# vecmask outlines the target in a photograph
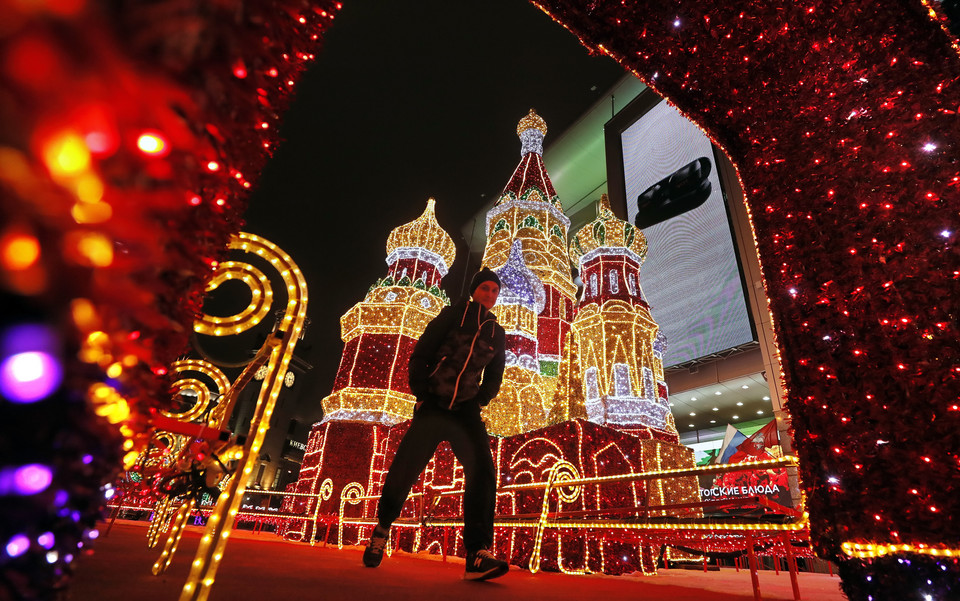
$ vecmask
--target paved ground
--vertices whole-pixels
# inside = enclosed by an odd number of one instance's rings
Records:
[[[574,576],[544,572],[534,574],[515,568],[498,580],[483,583],[462,581],[462,559],[443,563],[438,557],[401,554],[386,558],[377,570],[362,567],[359,548],[320,547],[286,542],[268,533],[256,535],[246,531],[234,531],[210,594],[210,601],[336,600],[437,601],[454,598],[458,601],[565,601],[637,599],[648,601],[753,601],[749,571],[725,570],[708,572],[681,569],[661,570],[657,576]],[[153,576],[150,569],[161,550],[148,548],[146,543],[146,523],[117,521],[107,536],[101,536],[94,553],[79,558],[76,576],[66,598],[70,601],[177,601],[200,538],[200,528],[187,529],[171,567],[162,576]],[[813,601],[843,601],[838,578],[823,574],[800,573],[801,598]],[[785,572],[760,571],[760,588],[764,601],[793,599],[789,577]]]

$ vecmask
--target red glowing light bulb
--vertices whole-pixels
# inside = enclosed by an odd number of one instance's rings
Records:
[[[242,79],[247,77],[248,73],[245,64],[242,60],[237,60],[233,66],[233,73],[235,77]]]

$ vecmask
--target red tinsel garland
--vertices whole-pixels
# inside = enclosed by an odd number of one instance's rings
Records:
[[[745,189],[778,338],[814,539],[822,556],[844,561],[842,542],[903,543],[955,549],[960,536],[958,474],[960,467],[960,332],[957,324],[960,270],[957,251],[960,135],[960,62],[957,45],[927,4],[918,1],[876,2],[618,2],[559,0],[535,3],[576,34],[587,47],[610,55],[671,101],[723,147],[736,164]],[[845,580],[846,591],[866,598],[879,579],[860,575]],[[957,573],[957,561],[929,564],[929,572]]]
[[[0,217],[0,247],[3,305],[0,339],[22,324],[36,324],[55,334],[64,385],[29,405],[4,402],[4,470],[31,463],[50,471],[52,482],[38,495],[2,497],[0,542],[11,550],[1,566],[12,597],[43,598],[63,584],[78,548],[95,535],[93,527],[104,501],[104,487],[147,440],[149,409],[170,405],[166,367],[185,350],[190,324],[199,312],[205,280],[225,253],[227,238],[239,230],[248,192],[276,143],[279,120],[299,76],[317,49],[320,36],[333,21],[340,3],[291,0],[201,3],[172,0],[148,3],[48,0],[0,5]]]

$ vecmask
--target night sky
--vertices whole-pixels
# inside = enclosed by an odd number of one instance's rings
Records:
[[[342,350],[338,318],[352,305],[362,300],[369,287],[386,273],[385,246],[390,230],[421,215],[429,196],[437,198],[437,219],[458,244],[458,258],[442,285],[453,300],[460,297],[468,253],[460,230],[481,210],[489,208],[507,182],[520,157],[515,125],[533,106],[550,127],[545,144],[568,127],[625,73],[621,67],[608,57],[590,56],[574,36],[529,3],[518,0],[384,2],[377,0],[346,0],[314,63],[297,86],[295,98],[281,128],[282,143],[251,198],[244,230],[268,238],[290,254],[303,270],[309,289],[309,331],[296,353],[313,366],[298,397],[316,403],[330,392]],[[222,359],[230,361],[246,355],[249,349],[234,348]]]

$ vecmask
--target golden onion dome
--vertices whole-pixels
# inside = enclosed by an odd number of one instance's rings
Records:
[[[391,231],[387,241],[387,252],[388,256],[399,248],[422,248],[441,257],[445,263],[445,267],[450,268],[456,256],[456,247],[454,242],[447,232],[440,227],[435,216],[435,198],[429,198],[424,212],[416,220],[400,226]]]
[[[597,218],[580,229],[573,238],[570,245],[570,259],[577,265],[582,256],[600,247],[625,248],[637,255],[642,263],[645,258],[647,250],[647,244],[645,236],[639,229],[625,221],[619,219],[612,212],[607,195],[603,194],[598,204],[598,214]]]
[[[541,132],[544,137],[547,132],[547,126],[544,120],[531,108],[528,114],[519,121],[517,128],[517,135],[521,136],[524,131],[531,129],[535,129]]]

